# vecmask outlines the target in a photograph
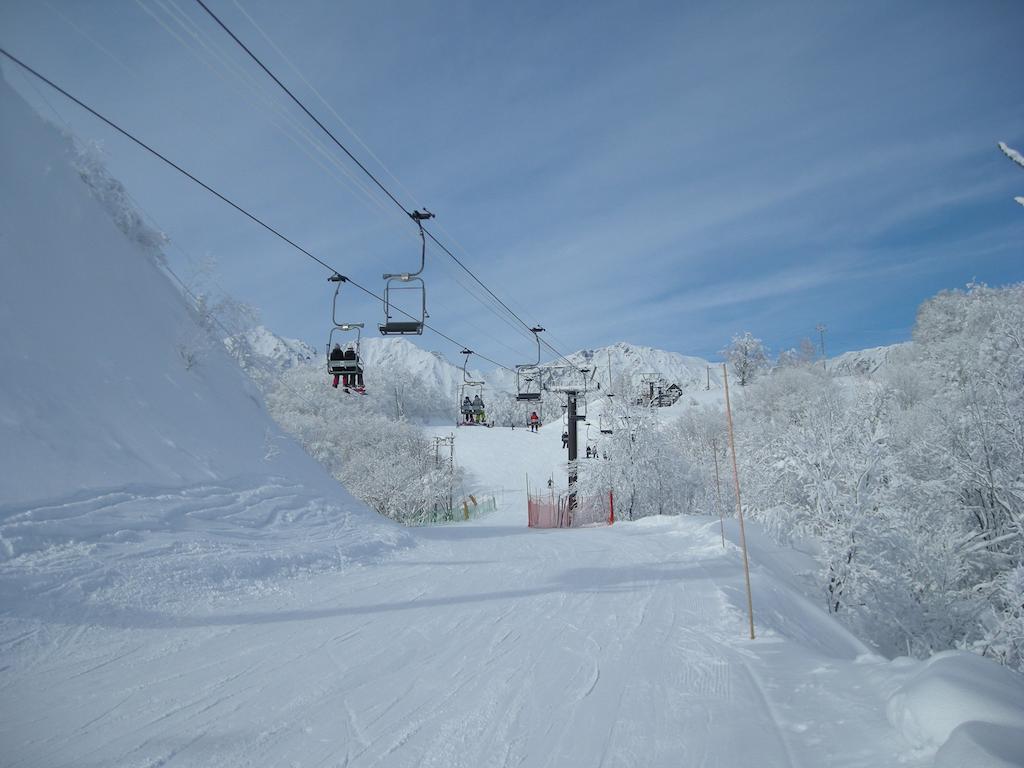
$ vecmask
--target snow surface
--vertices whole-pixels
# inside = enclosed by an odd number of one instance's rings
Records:
[[[66,143],[0,84],[0,230],[4,371],[0,380],[0,537],[0,741],[4,766],[468,766],[908,766],[1024,764],[1013,713],[1023,690],[1018,676],[979,658],[968,661],[979,690],[947,721],[918,707],[920,681],[961,662],[888,661],[874,654],[799,592],[802,554],[774,546],[755,530],[750,537],[757,640],[748,639],[736,528],[703,518],[651,518],[610,527],[539,531],[526,528],[525,486],[564,473],[559,423],[529,431],[469,427],[456,433],[456,459],[470,474],[469,489],[498,489],[499,511],[479,521],[406,532],[368,513],[272,425],[253,391],[219,346],[202,347],[192,313],[152,260],[127,243],[64,160]],[[904,736],[909,712],[931,740],[925,745]],[[198,363],[186,368],[181,344],[203,351]]]
[[[911,341],[895,344],[847,352],[827,360],[827,369],[834,376],[868,376],[876,373],[883,369],[893,358],[908,351],[911,345]]]

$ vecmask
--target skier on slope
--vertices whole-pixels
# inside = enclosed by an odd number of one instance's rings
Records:
[[[529,420],[529,424],[531,432],[537,432],[539,427],[539,417],[536,411],[532,411],[530,415]]]

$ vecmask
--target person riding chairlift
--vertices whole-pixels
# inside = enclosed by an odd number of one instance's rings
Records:
[[[463,422],[467,424],[471,422],[473,410],[473,406],[468,394],[463,400],[460,408],[463,418]]]
[[[329,357],[330,361],[340,361],[344,360],[344,353],[339,344],[335,343],[330,353]],[[333,379],[332,387],[337,388],[339,383],[340,374],[335,373]],[[345,386],[348,387],[347,374],[345,377]]]
[[[474,419],[477,423],[483,423],[484,419],[484,405],[481,396],[477,393],[472,402],[472,412]]]
[[[354,347],[350,344],[344,352],[344,360],[356,363],[353,367],[354,370],[343,377],[343,382],[345,387],[353,386],[355,390],[361,394],[365,392],[363,374],[363,370],[358,361],[358,356]]]

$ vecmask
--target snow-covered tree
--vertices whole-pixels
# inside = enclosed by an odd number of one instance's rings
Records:
[[[783,539],[808,541],[819,562],[818,583],[823,606],[887,653],[926,654],[953,647],[969,648],[1019,668],[1023,665],[1024,625],[1021,580],[1024,551],[1024,284],[993,288],[973,283],[964,290],[943,292],[920,306],[912,342],[891,356],[875,376],[827,376],[816,366],[789,365],[753,382],[735,404],[737,450],[747,512]],[[680,443],[706,488],[697,494],[697,510],[711,509],[707,429],[696,410],[682,419]]]
[[[95,198],[112,218],[118,228],[133,242],[141,246],[160,263],[166,262],[161,249],[170,241],[164,233],[146,223],[141,213],[122,183],[109,174],[101,147],[97,142],[75,142],[73,164],[80,177],[89,188]]]
[[[599,446],[600,458],[580,463],[580,487],[582,495],[601,498],[610,490],[614,491],[617,516],[630,520],[652,515],[692,514],[696,512],[696,497],[701,484],[699,475],[681,449],[673,430],[664,428],[659,424],[653,409],[622,403],[615,406],[613,434],[604,436]]]
[[[298,368],[284,373],[267,395],[268,408],[281,426],[297,437],[308,452],[326,466],[349,491],[383,515],[407,524],[419,524],[451,518],[451,494],[462,482],[461,472],[436,455],[432,445],[418,428],[382,415],[366,397],[353,395],[345,396],[325,384],[322,376],[311,377],[307,368]],[[385,401],[394,396],[394,391],[385,391]]]
[[[745,386],[754,380],[758,373],[768,367],[768,361],[767,352],[761,340],[756,338],[749,332],[734,335],[730,344],[721,352],[730,368],[737,377],[737,381],[741,386]]]
[[[1002,142],[998,142],[998,146],[1002,150],[1004,154],[1019,166],[1024,168],[1024,155]],[[1024,205],[1024,196],[1018,196],[1014,198],[1019,204]]]

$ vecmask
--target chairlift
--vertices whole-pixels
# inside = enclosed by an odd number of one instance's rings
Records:
[[[486,424],[485,404],[483,397],[485,382],[469,379],[468,364],[469,357],[474,353],[470,349],[464,348],[461,353],[466,356],[462,367],[463,381],[458,387],[457,406],[460,418],[456,422],[456,426],[468,426],[478,424]],[[477,397],[481,400],[479,406],[475,402]]]
[[[421,335],[427,315],[425,282],[419,275],[423,272],[425,265],[425,234],[422,222],[435,216],[425,209],[421,212],[415,210],[409,215],[417,224],[421,241],[421,263],[417,272],[403,273],[387,273],[382,276],[385,281],[384,298],[385,321],[377,326],[381,335]],[[396,292],[409,291],[414,295],[413,307],[418,306],[418,314],[412,314],[397,308],[394,303]],[[396,320],[396,315],[401,315],[408,319]]]
[[[599,425],[599,431],[601,434],[608,435],[613,434],[613,416],[607,412],[609,407],[611,406],[613,394],[611,393],[607,393],[608,400],[605,407],[599,417],[598,423]]]
[[[585,458],[598,458],[598,442],[590,437],[590,430],[591,422],[585,422],[586,427],[585,438]]]
[[[332,308],[332,326],[326,348],[326,355],[329,375],[349,375],[362,373],[360,351],[361,333],[364,323],[340,322],[337,317],[337,304],[341,286],[348,279],[337,273],[327,279],[331,282],[336,282],[337,286],[334,294]],[[341,342],[335,339],[341,339],[344,334],[355,332],[355,340],[346,344],[347,350],[354,354],[340,358],[331,359],[334,345],[338,344],[341,352]]]
[[[529,329],[534,335],[537,346],[537,358],[536,362],[516,366],[516,400],[520,402],[537,403],[542,402],[543,377],[540,365],[540,348],[539,333],[545,330],[541,327],[537,326]]]

